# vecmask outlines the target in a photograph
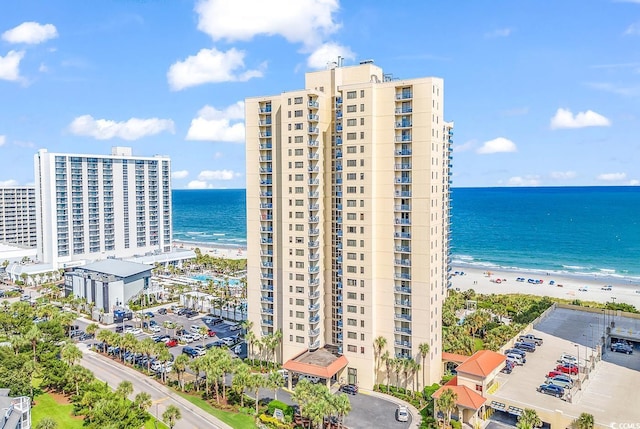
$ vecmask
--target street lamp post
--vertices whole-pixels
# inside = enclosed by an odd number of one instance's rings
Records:
[[[577,376],[578,380],[578,390],[581,390],[580,379],[580,363],[579,348],[579,344],[574,344],[577,350],[577,364],[578,372]]]

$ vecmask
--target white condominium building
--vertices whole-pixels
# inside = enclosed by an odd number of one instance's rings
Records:
[[[34,157],[37,200],[38,257],[41,262],[50,263],[57,268],[75,266],[92,261],[109,258],[121,258],[170,251],[172,238],[170,159],[163,156],[145,157],[133,156],[130,148],[114,147],[111,155],[56,153],[40,150]]]
[[[330,65],[329,69],[305,74],[305,89],[246,99],[248,282],[249,317],[258,338],[280,331],[283,339],[276,355],[289,371],[370,387],[388,377],[381,355],[387,352],[390,358],[413,360],[423,366],[426,385],[439,381],[442,371],[441,309],[448,282],[449,252],[449,195],[453,123],[444,122],[444,86],[441,78],[395,79],[369,60],[354,66]],[[387,341],[379,355],[373,344],[379,336]],[[425,357],[419,352],[422,344],[430,345]],[[420,391],[423,386],[422,368],[417,377]]]
[[[36,219],[36,207],[35,188],[32,186],[18,186],[16,187],[4,187],[0,188],[0,243],[6,243],[15,244],[28,247],[36,247],[37,242]]]

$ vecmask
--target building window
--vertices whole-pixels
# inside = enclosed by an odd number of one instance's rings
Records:
[[[347,299],[357,299],[357,293],[353,292],[348,292],[347,295]]]
[[[298,206],[303,206],[304,204],[304,200],[298,199],[295,200],[295,205]],[[297,178],[296,180],[298,180]]]
[[[360,118],[360,125],[363,126],[365,125],[365,120],[364,118]]]
[[[304,299],[296,299],[296,305],[299,306],[304,306]]]
[[[357,124],[357,120],[354,118],[350,119],[348,119],[347,122],[347,126],[356,126]]]
[[[357,271],[357,267],[355,266],[347,266],[347,272],[350,273],[356,273]]]
[[[296,342],[299,343],[304,343],[304,337],[300,336],[296,336]]]
[[[295,143],[302,143],[303,141],[303,136],[295,136],[294,139]]]
[[[365,97],[365,90],[360,90],[360,97],[363,98]]]
[[[296,194],[300,194],[304,193],[304,188],[302,187],[295,187],[295,192]]]
[[[350,260],[357,260],[357,255],[356,253],[352,253],[348,252],[347,255],[347,259]]]
[[[347,200],[347,207],[356,207],[356,200]]]
[[[296,212],[295,214],[295,218],[297,219],[301,219],[304,218],[304,213],[302,212]],[[301,242],[300,243],[301,245]]]
[[[347,133],[347,140],[356,140],[357,136],[357,133]]]
[[[294,113],[294,117],[302,117],[303,115],[303,111],[301,110],[296,110]]]
[[[356,180],[356,173],[347,173],[347,180]]]
[[[305,330],[304,329],[304,325],[302,324],[296,324],[296,330],[301,331]]]
[[[304,249],[296,249],[296,256],[304,256]],[[300,226],[302,226],[301,224]]]
[[[296,286],[296,293],[304,293],[304,287],[298,286]]]
[[[347,240],[347,247],[356,247],[357,245],[357,240]]]
[[[355,146],[348,146],[347,149],[347,153],[348,153],[352,154],[357,153],[357,147]]]
[[[357,111],[357,105],[353,104],[355,105],[348,105],[347,108],[347,112],[349,113],[353,113]]]
[[[353,99],[357,98],[357,92],[355,91],[350,91],[348,92],[347,93],[347,99]]]
[[[295,177],[295,181],[303,181],[304,179],[304,175],[302,174],[296,174]]]
[[[360,112],[364,112],[365,110],[365,106],[364,104],[360,104]]]
[[[304,317],[304,312],[300,311],[296,311],[296,318],[298,318],[303,319]]]
[[[357,160],[347,160],[347,166],[350,167],[356,167],[357,165]]]
[[[303,149],[295,149],[294,154],[295,152],[295,156],[302,156],[304,154]]]
[[[351,220],[355,221],[357,217],[356,214],[357,213],[347,213],[347,220]]]
[[[294,104],[302,104],[303,102],[303,97],[295,97],[294,100]]]
[[[294,128],[296,129],[294,130],[302,130],[303,128],[303,124],[301,123],[296,123]]]
[[[357,306],[353,305],[348,305],[347,308],[347,312],[350,313],[356,313],[357,311]]]
[[[296,274],[295,279],[296,277],[296,281],[304,281],[304,274]]]
[[[357,333],[355,332],[348,331],[347,334],[347,338],[352,339],[357,339]]]
[[[357,351],[357,347],[354,345],[347,345],[347,351],[350,352],[356,353]]]
[[[295,162],[294,166],[296,167],[294,168],[303,168],[304,164],[303,162],[297,161],[299,162]]]
[[[304,262],[300,261],[296,261],[296,268],[300,269],[304,269]]]
[[[350,326],[357,326],[357,321],[356,319],[352,319],[348,318],[347,321],[347,325]]]
[[[350,186],[348,187],[347,188],[347,193],[356,193],[357,189],[357,187],[355,186]]]

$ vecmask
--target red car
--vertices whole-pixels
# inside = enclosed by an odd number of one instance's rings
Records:
[[[178,345],[178,343],[177,339],[173,338],[171,338],[164,344],[168,347],[174,347]]]
[[[563,373],[567,373],[571,375],[577,375],[579,371],[577,366],[573,364],[561,364],[556,367],[556,371],[559,371]]]
[[[560,371],[554,370],[555,371],[550,371],[547,376],[547,378],[552,378],[558,375],[563,375],[564,373]]]
[[[207,335],[210,337],[214,337],[216,334],[216,332],[212,330],[208,330]]]

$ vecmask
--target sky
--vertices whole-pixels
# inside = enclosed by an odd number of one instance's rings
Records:
[[[396,78],[441,77],[445,83],[445,120],[454,121],[453,187],[640,185],[640,0],[479,0],[475,1],[415,0],[268,0],[25,0],[0,3],[0,186],[33,184],[33,154],[41,148],[56,152],[109,154],[112,146],[131,146],[135,155],[170,155],[174,189],[245,188],[243,99],[304,88],[304,72],[326,68],[326,63],[342,55],[345,67],[369,58]]]

